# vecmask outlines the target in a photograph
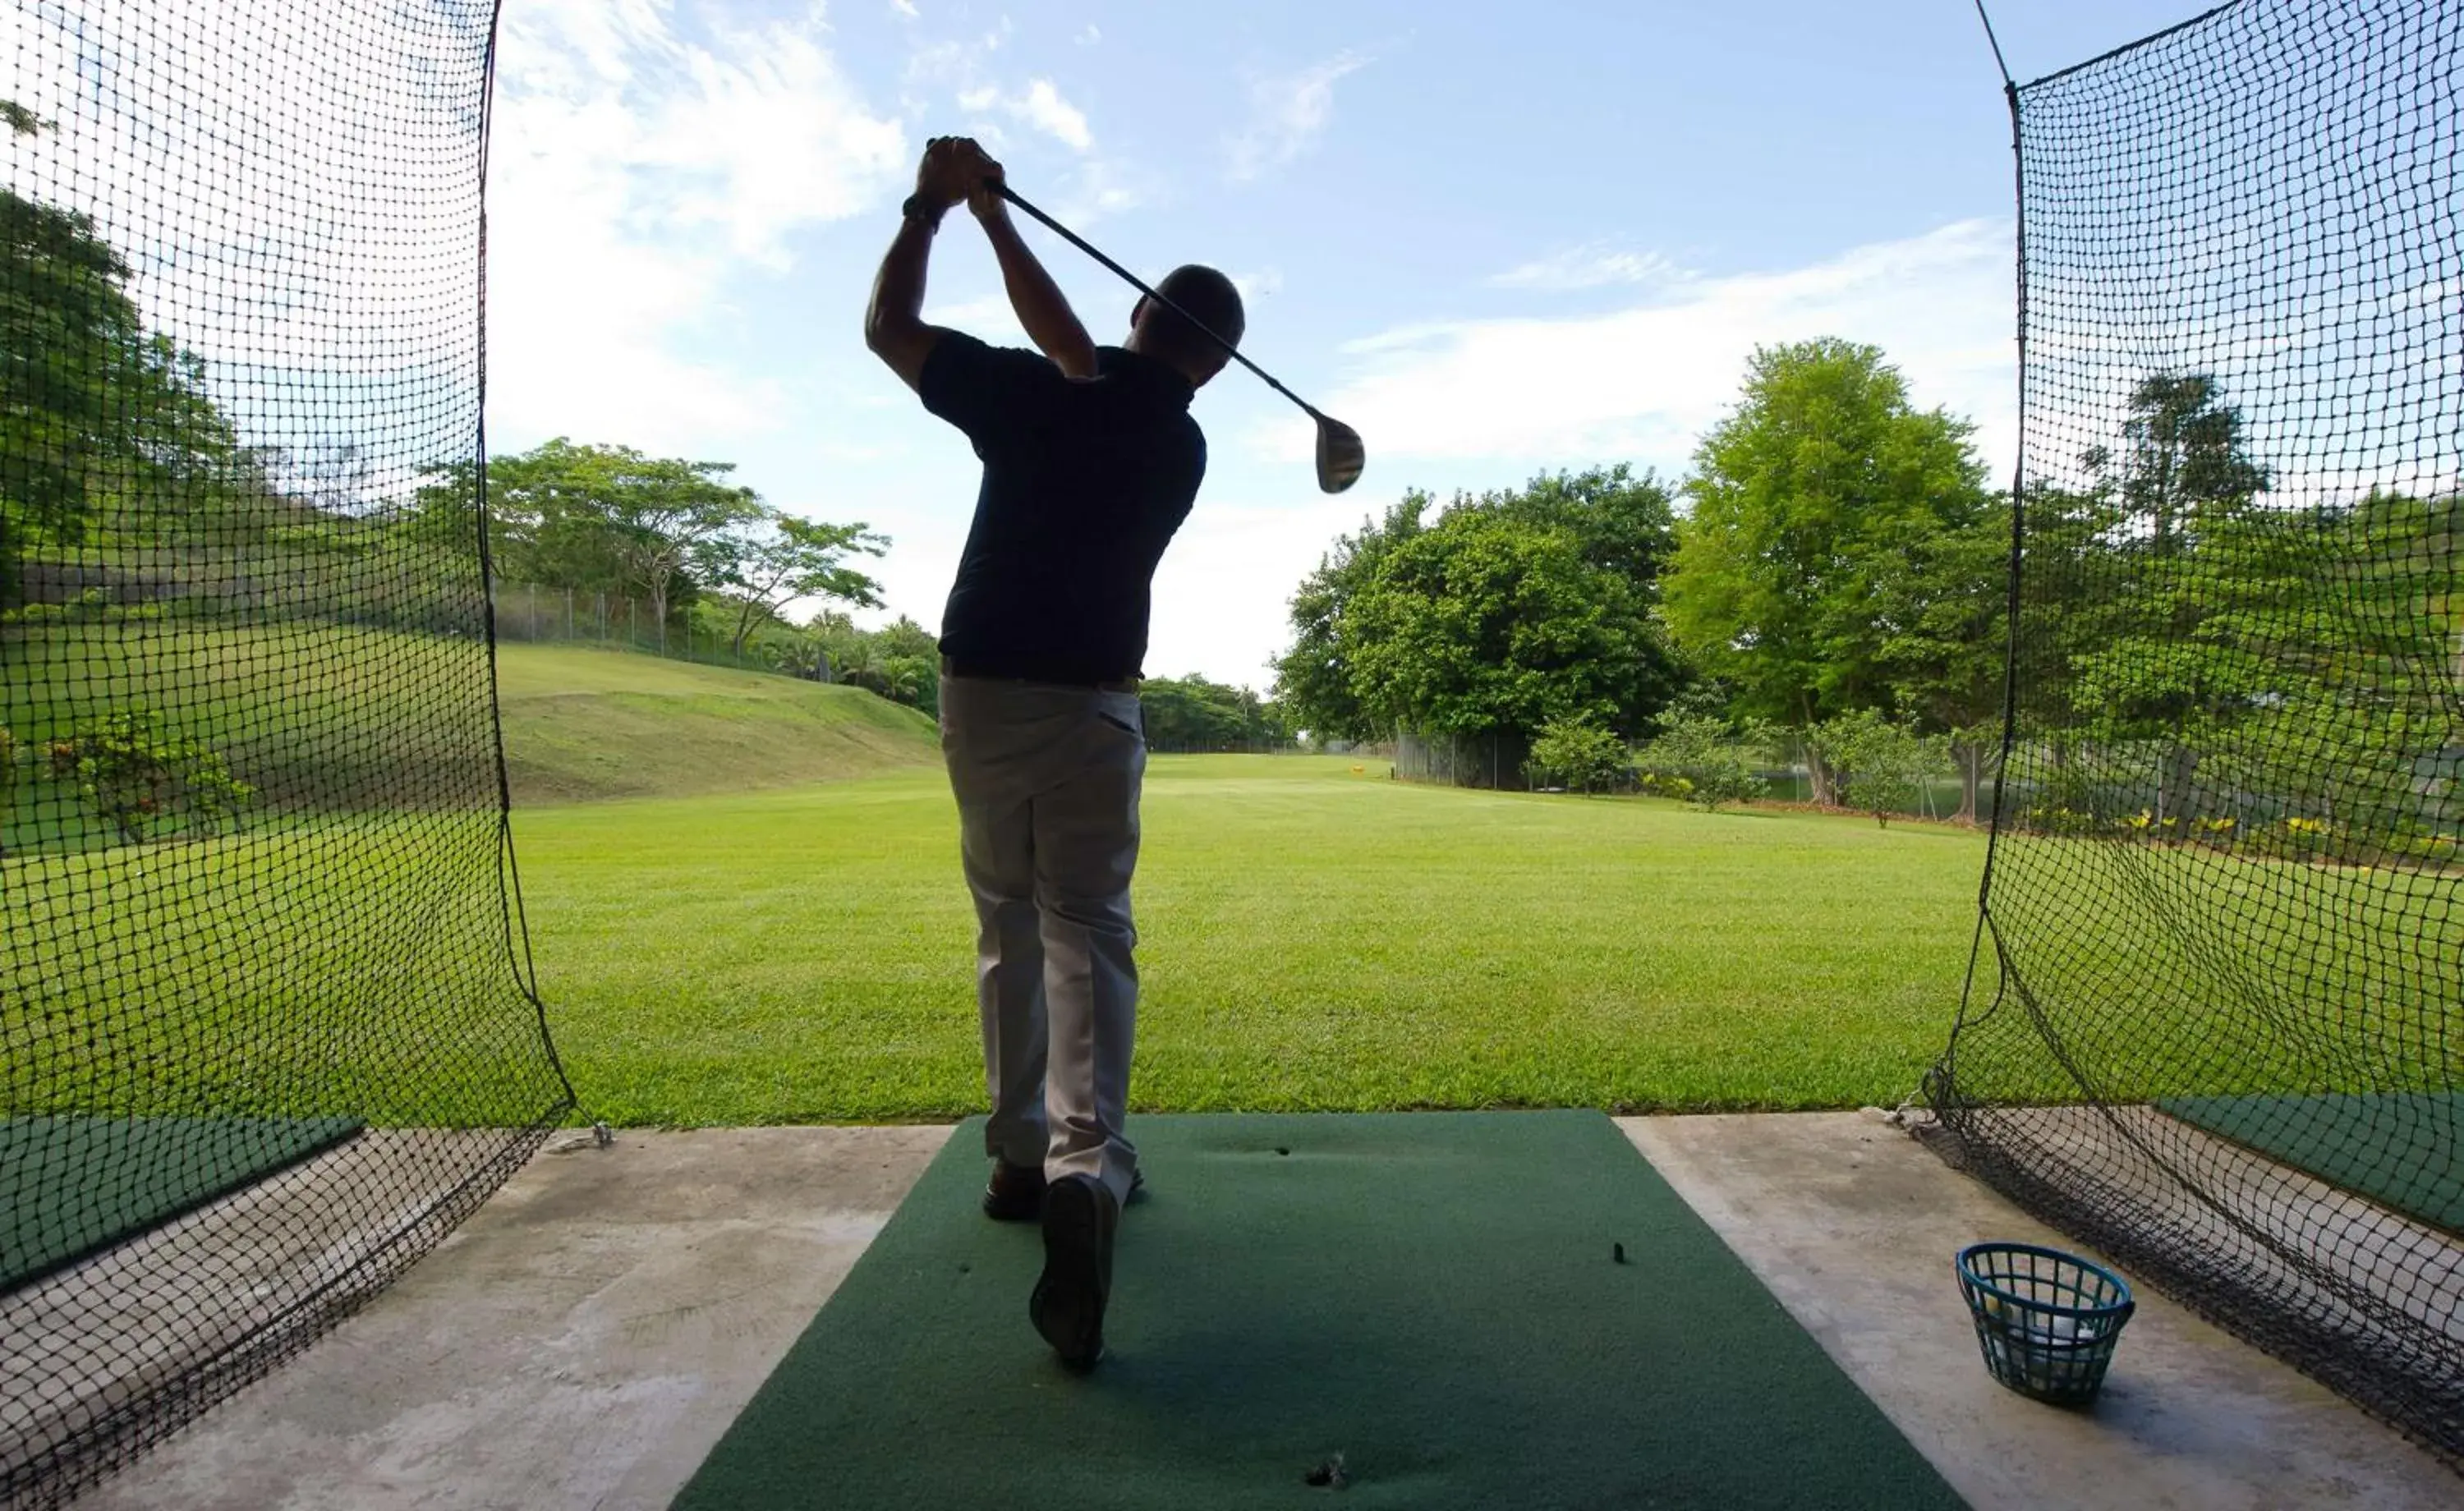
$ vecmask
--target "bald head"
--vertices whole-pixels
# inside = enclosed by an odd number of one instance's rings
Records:
[[[1126,348],[1159,360],[1180,371],[1195,385],[1201,385],[1230,361],[1223,347],[1171,309],[1142,296],[1133,314],[1133,330]],[[1244,334],[1244,313],[1239,291],[1225,274],[1208,266],[1191,264],[1174,270],[1156,287],[1160,293],[1212,331],[1237,345]]]

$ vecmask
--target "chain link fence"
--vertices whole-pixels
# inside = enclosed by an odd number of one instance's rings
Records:
[[[1530,765],[1531,740],[1514,732],[1494,731],[1472,734],[1430,734],[1407,730],[1398,732],[1391,751],[1395,777],[1403,780],[1498,791],[1556,791],[1545,779],[1535,784]],[[1947,764],[1917,785],[1908,800],[1888,806],[1894,816],[1947,821],[1989,819],[1992,808],[1995,752],[1980,752],[1981,765],[1972,811],[1964,808],[1964,780],[1955,765]],[[1756,773],[1768,787],[1761,800],[1806,804],[1815,801],[1815,781],[1803,737],[1793,734],[1780,737],[1766,753]],[[1620,789],[1629,793],[1642,790],[1639,771]]]
[[[782,646],[773,637],[759,637],[757,624],[739,649],[733,626],[713,624],[688,608],[662,616],[649,599],[588,589],[502,582],[495,585],[496,630],[499,641],[544,644],[568,643],[601,646],[705,664],[796,675],[817,680],[834,680],[825,659],[817,651]]]
[[[1527,767],[1530,750],[1529,737],[1514,732],[1494,731],[1472,734],[1426,734],[1406,730],[1397,732],[1392,759],[1397,779],[1502,791],[1529,791],[1531,786]]]

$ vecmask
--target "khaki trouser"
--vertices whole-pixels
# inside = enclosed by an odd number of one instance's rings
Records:
[[[964,873],[979,913],[978,989],[991,1113],[986,1151],[1015,1165],[1043,1168],[1048,1178],[1090,1174],[1125,1200],[1135,1172],[1135,1150],[1123,1132],[1137,986],[1129,891],[1139,843],[1138,808],[1146,754],[1134,692],[948,676],[940,684],[941,744],[959,812]]]

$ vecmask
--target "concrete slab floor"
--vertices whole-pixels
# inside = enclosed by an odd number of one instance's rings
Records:
[[[1980,1508],[2165,1508],[2169,1511],[2362,1507],[2392,1511],[2464,1505],[2464,1479],[2319,1384],[2142,1288],[2099,1401],[2085,1412],[2047,1407],[2002,1389],[1988,1375],[1951,1268],[1956,1250],[1980,1239],[2035,1241],[2079,1251],[2079,1244],[2034,1220],[1871,1113],[1619,1119],[1629,1138],[1960,1493]]]
[[[250,1388],[102,1487],[90,1501],[99,1511],[638,1511],[664,1507],[894,1211],[951,1130],[930,1127],[622,1132],[603,1150],[586,1134],[559,1136],[462,1228],[385,1294],[273,1376]]]
[[[607,1151],[570,1137],[541,1155],[441,1249],[338,1331],[81,1502],[108,1511],[179,1507],[183,1511],[652,1511],[665,1505],[883,1224],[948,1134],[947,1128],[749,1129],[622,1134]],[[1891,1128],[1854,1113],[1620,1120],[1630,1138],[1965,1496],[1979,1507],[2445,1508],[2464,1502],[2464,1480],[2318,1386],[2152,1297],[2130,1325],[2101,1405],[2084,1415],[2038,1406],[2003,1391],[1985,1375],[1948,1269],[1955,1248],[1979,1237],[2048,1237],[2042,1229]]]

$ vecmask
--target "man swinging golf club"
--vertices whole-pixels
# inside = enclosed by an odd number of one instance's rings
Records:
[[[1193,503],[1207,463],[1203,435],[1188,412],[1195,391],[1223,367],[1244,323],[1238,291],[1215,269],[1183,266],[1136,304],[1124,344],[1098,348],[1009,220],[1001,166],[967,139],[931,142],[867,311],[867,344],[939,416],[965,433],[984,467],[975,515],[941,625],[940,736],[960,816],[962,867],[979,914],[978,986],[989,1095],[987,1214],[1004,1221],[1041,1216],[1045,1265],[1028,1303],[1031,1321],[1067,1367],[1084,1371],[1100,1358],[1119,1209],[1137,1181],[1135,1150],[1123,1132],[1137,987],[1130,900],[1146,755],[1136,689],[1148,638],[1152,574]],[[920,319],[931,241],[945,213],[963,200],[990,237],[1018,320],[1042,352],[997,348]]]

